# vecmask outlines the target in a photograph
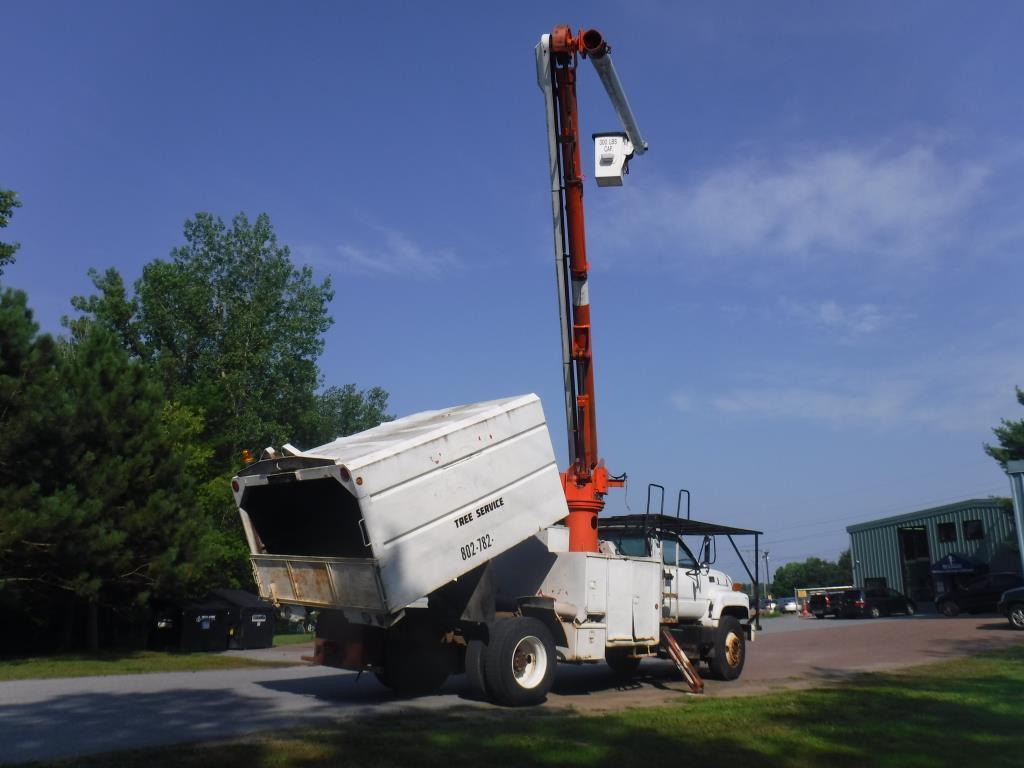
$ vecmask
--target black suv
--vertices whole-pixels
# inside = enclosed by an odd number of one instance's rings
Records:
[[[962,588],[938,595],[936,599],[936,609],[946,616],[957,616],[961,611],[971,613],[995,612],[1002,592],[1024,586],[1024,578],[1014,572],[1002,572],[982,575],[971,580]]]
[[[1024,631],[1024,587],[1017,587],[1019,588],[1007,590],[1002,596],[997,608],[1000,613],[1006,615],[1012,628]]]
[[[847,593],[847,600],[844,606],[843,615],[854,616],[868,616],[874,618],[897,613],[911,615],[916,614],[916,604],[908,597],[890,588],[877,588],[879,589],[855,590],[856,594]]]
[[[867,589],[869,590],[854,589],[829,591],[825,594],[812,596],[809,608],[816,617],[821,618],[830,614],[839,617],[870,617],[875,618],[896,613],[903,613],[909,615],[916,613],[916,604],[909,598],[894,590],[886,588]]]

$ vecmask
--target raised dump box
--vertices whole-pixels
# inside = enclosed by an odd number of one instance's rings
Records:
[[[362,611],[381,621],[568,515],[540,399],[532,394],[522,396],[420,413],[305,451],[259,461],[242,470],[232,484],[244,526],[261,596],[281,602]]]

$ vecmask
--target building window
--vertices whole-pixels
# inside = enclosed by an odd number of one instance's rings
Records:
[[[984,530],[982,521],[978,519],[968,520],[963,521],[963,526],[964,538],[967,540],[978,540],[984,538]]]
[[[954,522],[947,522],[937,524],[939,541],[944,543],[951,542],[957,541],[956,526]],[[972,521],[976,523],[981,521]]]

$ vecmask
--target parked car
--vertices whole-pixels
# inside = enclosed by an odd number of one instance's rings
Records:
[[[916,612],[916,604],[911,599],[895,590],[884,588],[877,588],[868,590],[854,589],[829,591],[823,594],[811,595],[809,609],[817,618],[823,618],[827,615],[846,618],[865,617],[876,618],[897,613],[912,615]]]
[[[1020,587],[1003,592],[996,609],[1001,613],[1007,616],[1011,627],[1017,630],[1024,631],[1024,587]]]
[[[771,612],[776,610],[777,604],[775,600],[768,598],[764,598],[759,601],[758,605],[760,610],[767,612]]]
[[[799,612],[799,605],[797,599],[792,597],[781,599],[778,605],[778,610],[784,613],[795,613]]]
[[[839,616],[843,593],[842,589],[812,594],[809,599],[808,604],[809,611],[818,619],[823,619],[828,615]]]
[[[908,597],[897,591],[890,588],[878,588],[866,590],[848,590],[843,593],[843,601],[840,607],[841,615],[851,617],[867,617],[876,618],[897,613],[911,615],[916,614],[916,604]]]
[[[937,595],[936,606],[939,612],[947,616],[955,616],[961,612],[975,613],[994,612],[1002,594],[1008,590],[1024,586],[1024,578],[1014,572],[999,572],[975,577],[962,588]]]

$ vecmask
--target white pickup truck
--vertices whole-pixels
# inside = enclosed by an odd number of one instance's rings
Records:
[[[406,693],[431,692],[450,675],[464,671],[473,693],[507,706],[542,702],[553,682],[556,662],[607,662],[619,673],[633,672],[643,657],[668,655],[666,632],[695,660],[707,661],[711,674],[724,679],[738,678],[753,631],[749,601],[728,576],[695,559],[680,535],[682,521],[659,514],[601,519],[599,552],[569,552],[567,529],[559,524],[567,509],[541,404],[533,394],[412,415],[303,452],[288,446],[246,467],[232,481],[261,596],[276,602],[320,609],[315,658],[319,663],[350,669],[373,669],[384,684]]]

